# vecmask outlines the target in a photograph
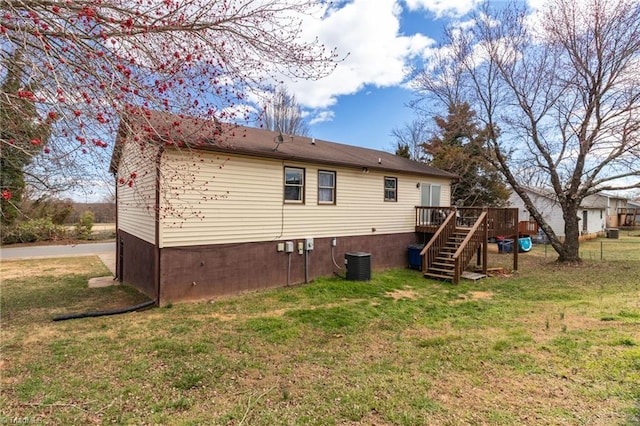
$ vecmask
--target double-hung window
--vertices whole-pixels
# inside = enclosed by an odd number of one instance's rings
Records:
[[[384,177],[384,201],[395,202],[397,201],[397,178],[393,177]]]
[[[303,168],[289,167],[284,167],[284,203],[304,203],[305,174],[305,170]]]
[[[336,204],[336,172],[332,171],[318,170],[318,204]]]

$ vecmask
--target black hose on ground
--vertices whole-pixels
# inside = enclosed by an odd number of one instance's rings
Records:
[[[124,308],[117,309],[105,311],[83,312],[85,313],[68,314],[58,315],[53,318],[53,321],[61,321],[66,320],[83,318],[90,317],[96,317],[114,315],[132,312],[151,307],[155,305],[155,301],[148,301],[140,304]]]

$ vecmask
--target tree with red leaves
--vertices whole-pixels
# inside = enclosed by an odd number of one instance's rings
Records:
[[[20,49],[22,53],[18,66],[25,71],[18,91],[1,93],[2,107],[13,108],[21,101],[26,99],[36,104],[40,123],[52,121],[52,134],[38,161],[41,181],[54,188],[56,183],[91,179],[90,170],[105,170],[120,117],[148,110],[158,110],[211,120],[230,121],[248,120],[251,111],[245,101],[248,90],[261,90],[286,76],[305,79],[318,79],[332,72],[336,64],[336,52],[326,48],[315,39],[305,39],[304,17],[323,12],[323,5],[309,0],[95,0],[91,1],[5,0],[0,5],[0,59],[4,62]],[[0,145],[10,148],[10,141],[2,136]],[[0,78],[8,72],[6,66],[1,67]],[[83,174],[73,173],[80,164]],[[87,168],[88,159],[97,163]]]

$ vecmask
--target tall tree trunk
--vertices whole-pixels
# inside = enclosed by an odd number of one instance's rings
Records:
[[[561,247],[558,260],[560,262],[581,262],[579,255],[579,247],[580,225],[578,214],[578,206],[573,203],[569,203],[563,207],[565,239]]]

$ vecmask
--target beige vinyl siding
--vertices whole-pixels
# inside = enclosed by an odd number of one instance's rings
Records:
[[[337,168],[328,166],[255,158],[202,153],[188,159],[176,152],[167,152],[163,157],[163,167],[174,172],[163,174],[163,179],[170,178],[173,184],[162,183],[161,188],[172,186],[172,190],[162,192],[161,245],[165,247],[294,239],[306,237],[332,237],[413,232],[415,228],[415,206],[420,204],[420,189],[415,184],[426,181],[442,184],[442,203],[448,206],[450,193],[448,180],[372,171],[364,173],[359,169]],[[283,203],[284,166],[305,168],[305,204]],[[318,170],[336,171],[336,204],[318,204]],[[384,176],[398,177],[398,202],[384,202]]]
[[[139,144],[132,142],[125,142],[117,174],[118,196],[117,208],[118,212],[118,228],[149,243],[155,243],[155,190],[156,176],[155,164],[158,147],[148,146],[142,149]],[[124,179],[124,183],[120,183],[120,179]],[[130,187],[128,181],[132,182]]]

